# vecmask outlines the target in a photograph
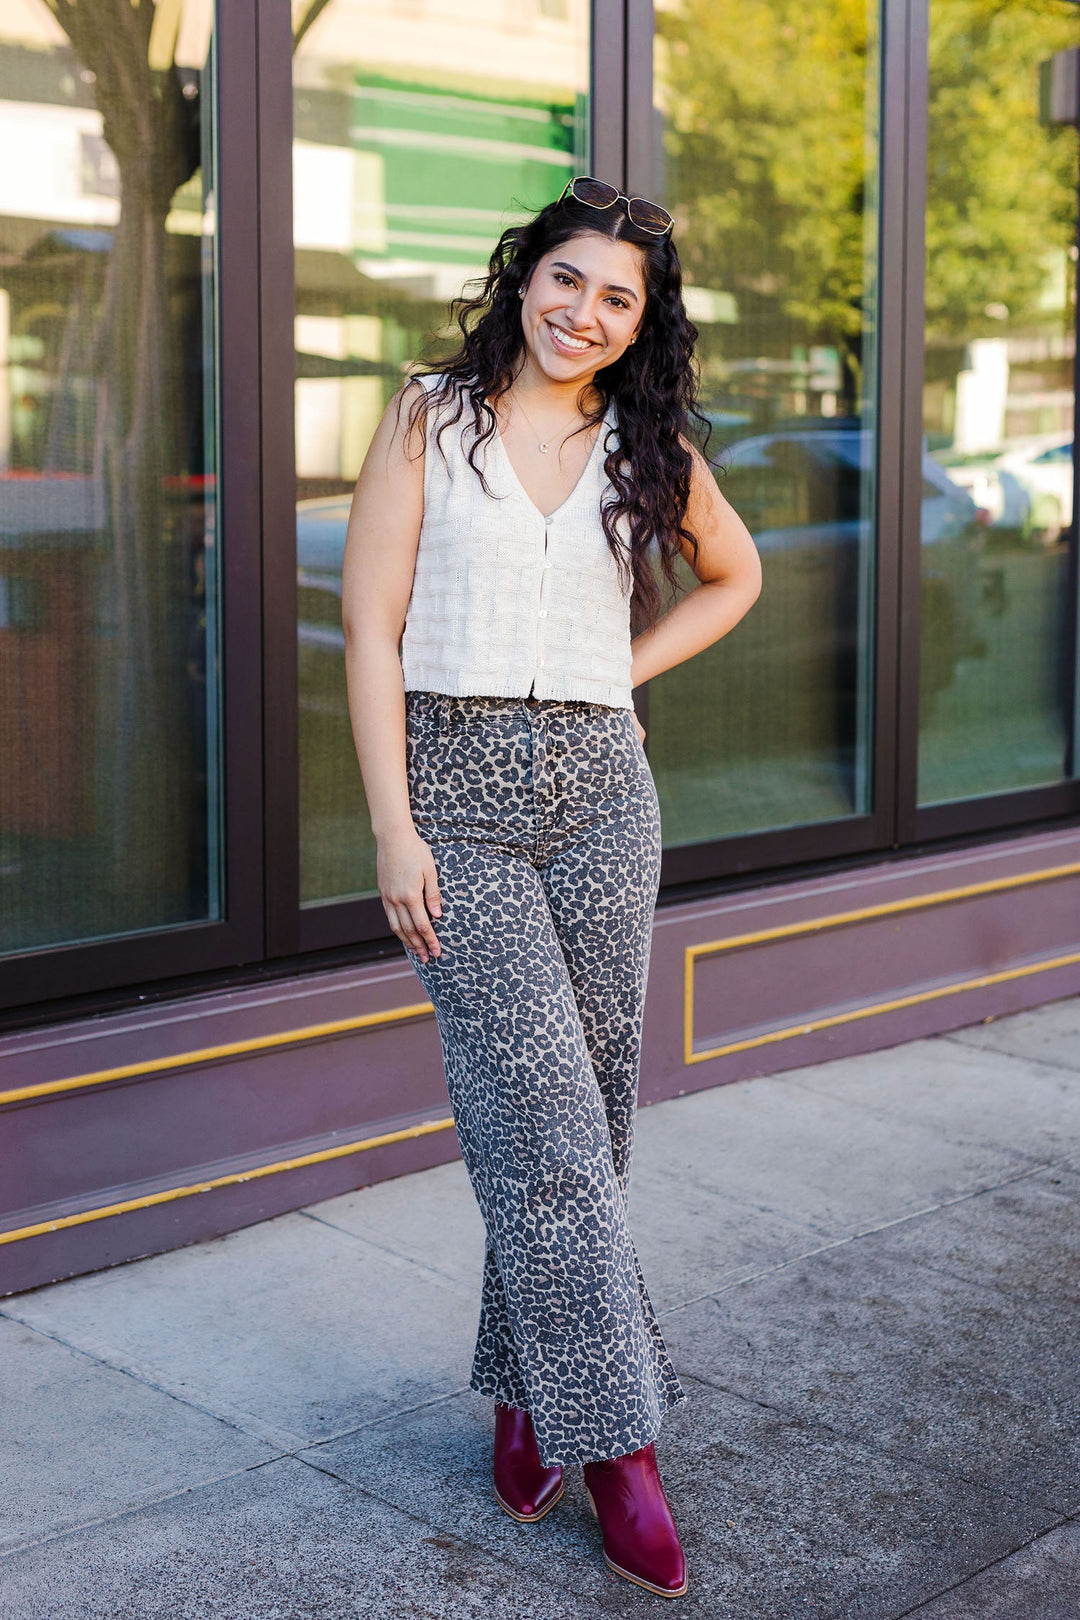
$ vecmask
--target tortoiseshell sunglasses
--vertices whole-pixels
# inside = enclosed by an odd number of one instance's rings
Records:
[[[673,228],[674,220],[668,211],[657,204],[640,197],[627,197],[610,184],[590,176],[575,176],[567,184],[559,200],[563,201],[569,193],[578,202],[604,211],[619,201],[626,203],[628,219],[638,228],[659,236],[665,235]]]

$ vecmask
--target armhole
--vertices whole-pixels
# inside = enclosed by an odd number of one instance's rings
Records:
[[[429,397],[426,416],[423,428],[424,444],[424,458],[423,487],[425,512],[429,509],[430,500],[433,459],[438,453],[438,448],[433,444],[432,427],[437,424],[438,411],[431,406],[430,395],[433,389],[441,379],[441,374],[436,373],[415,376],[412,380],[418,382]]]

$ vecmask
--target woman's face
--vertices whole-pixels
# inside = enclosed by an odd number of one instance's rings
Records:
[[[531,360],[551,382],[581,382],[619,359],[636,335],[644,313],[646,299],[642,253],[636,246],[588,231],[574,237],[541,258],[531,274],[522,303],[522,325]]]

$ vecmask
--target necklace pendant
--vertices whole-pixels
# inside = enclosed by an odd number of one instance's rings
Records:
[[[549,450],[549,442],[541,442],[539,445],[540,452],[546,454]]]

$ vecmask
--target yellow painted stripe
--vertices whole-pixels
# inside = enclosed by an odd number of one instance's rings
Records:
[[[424,1015],[435,1010],[429,1001],[345,1019],[209,1047],[0,1092],[0,1104],[64,1092],[70,1090],[217,1061],[221,1059],[303,1042]]]
[[[1080,874],[1080,862],[909,898],[763,930],[752,933],[686,947],[688,958],[749,946],[782,938],[796,936],[881,917],[900,914],[920,909],[1050,881]]]
[[[690,1052],[686,1059],[687,1063],[699,1062],[794,1038],[828,1028],[917,1005],[975,989],[979,989],[1080,963],[1080,951],[1055,958],[961,981],[828,1016],[699,1052]]]
[[[252,1169],[218,1177],[195,1184],[180,1186],[25,1227],[0,1233],[0,1244],[5,1244],[169,1202],[226,1186],[239,1184],[275,1174],[343,1157],[378,1147],[442,1131],[453,1127],[454,1119],[448,1118],[428,1122],[363,1140],[342,1144],[295,1158],[256,1167]]]
[[[792,1026],[698,1052],[694,1050],[694,964],[699,957],[787,938],[803,936],[842,926],[1080,875],[1080,862],[1077,862],[834,914],[684,948],[684,1063],[689,1064],[767,1045],[826,1028],[956,994],[1039,973],[1080,961],[1080,953],[987,975]]]

